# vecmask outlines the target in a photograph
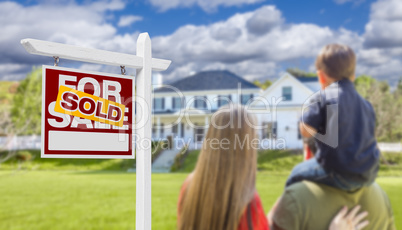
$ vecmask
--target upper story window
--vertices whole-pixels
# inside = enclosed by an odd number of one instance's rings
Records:
[[[176,110],[185,107],[183,106],[184,104],[184,97],[182,102],[182,98],[178,97],[173,97],[172,100],[172,109]]]
[[[287,101],[291,101],[292,99],[292,87],[282,87],[282,97],[284,97],[284,100]]]
[[[241,95],[241,104],[243,104],[243,105],[250,101],[253,97],[253,95],[251,94],[247,94],[245,95]]]
[[[201,109],[205,109],[207,107],[206,100],[207,102],[206,96],[196,96],[194,99],[194,108]]]
[[[154,98],[153,105],[154,110],[164,110],[164,98]]]
[[[231,95],[223,96],[225,95],[219,95],[218,98],[218,107],[220,107],[225,105],[229,103],[230,101],[231,103]]]

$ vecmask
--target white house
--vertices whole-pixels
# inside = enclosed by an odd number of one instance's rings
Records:
[[[200,147],[212,114],[220,107],[230,102],[243,104],[249,107],[249,110],[255,114],[258,120],[259,130],[258,130],[262,148],[302,148],[302,143],[298,128],[298,122],[303,104],[311,94],[320,89],[316,78],[300,77],[295,77],[287,73],[277,80],[270,87],[264,91],[252,83],[228,71],[208,71],[198,73],[167,85],[154,89],[153,116],[153,139],[170,139],[178,149],[185,144],[196,149]]]
[[[316,77],[295,77],[288,73],[285,73],[268,88],[258,96],[250,106],[250,110],[254,112],[258,118],[258,122],[262,127],[259,132],[261,139],[269,139],[265,142],[263,142],[263,148],[287,148],[298,149],[303,147],[302,142],[302,138],[299,131],[299,121],[302,111],[303,106],[311,95],[320,90],[320,86]]]

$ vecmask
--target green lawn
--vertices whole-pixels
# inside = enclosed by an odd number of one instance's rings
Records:
[[[0,229],[64,229],[135,229],[135,174],[119,172],[87,172],[65,171],[16,171],[2,170],[0,174]],[[154,174],[152,178],[152,229],[175,229],[176,223],[176,205],[180,187],[187,174],[180,173],[172,174]],[[286,176],[271,175],[267,172],[259,172],[257,178],[257,187],[267,213],[282,191]],[[391,200],[395,214],[398,228],[402,230],[402,197],[400,192],[402,187],[402,178],[383,177],[378,179],[378,182],[388,194]]]
[[[21,151],[19,155],[32,155],[32,160],[22,162],[16,158],[0,166],[0,230],[15,229],[118,229],[135,229],[135,174],[126,173],[126,169],[133,166],[134,160],[98,160],[76,159],[40,159],[38,151]],[[188,173],[194,169],[199,152],[195,151],[189,153],[178,173],[164,174],[153,174],[152,179],[152,229],[175,229],[176,223],[176,206],[180,187]],[[267,213],[282,192],[286,178],[293,166],[301,161],[301,155],[286,151],[263,151],[259,153],[258,162],[257,187]],[[402,186],[402,154],[386,154],[387,165],[381,164],[380,176],[377,181],[388,194],[392,202],[398,228],[402,230],[402,198],[401,194]]]

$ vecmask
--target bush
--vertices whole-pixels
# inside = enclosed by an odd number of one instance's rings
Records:
[[[172,164],[170,172],[176,172],[182,168],[184,163],[184,160],[187,156],[189,152],[187,146],[184,146],[181,150],[175,157],[173,165]]]
[[[28,151],[21,151],[17,152],[17,153],[15,157],[18,161],[28,161],[32,160],[32,154]]]

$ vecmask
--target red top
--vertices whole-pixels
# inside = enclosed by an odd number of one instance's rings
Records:
[[[253,228],[252,230],[269,230],[269,227],[267,218],[265,212],[264,212],[261,200],[257,192],[256,191],[253,199],[250,203],[245,209],[243,214],[240,220],[238,230],[251,230],[251,229],[248,228],[248,214],[247,210],[249,206],[250,210],[251,221]],[[192,177],[192,174],[189,175],[185,181],[182,186],[180,192],[178,203],[178,220],[180,216],[180,204],[184,193],[186,188]]]
[[[314,156],[311,151],[309,147],[307,147],[309,146],[305,144],[304,147],[304,161],[306,161],[314,157]]]

